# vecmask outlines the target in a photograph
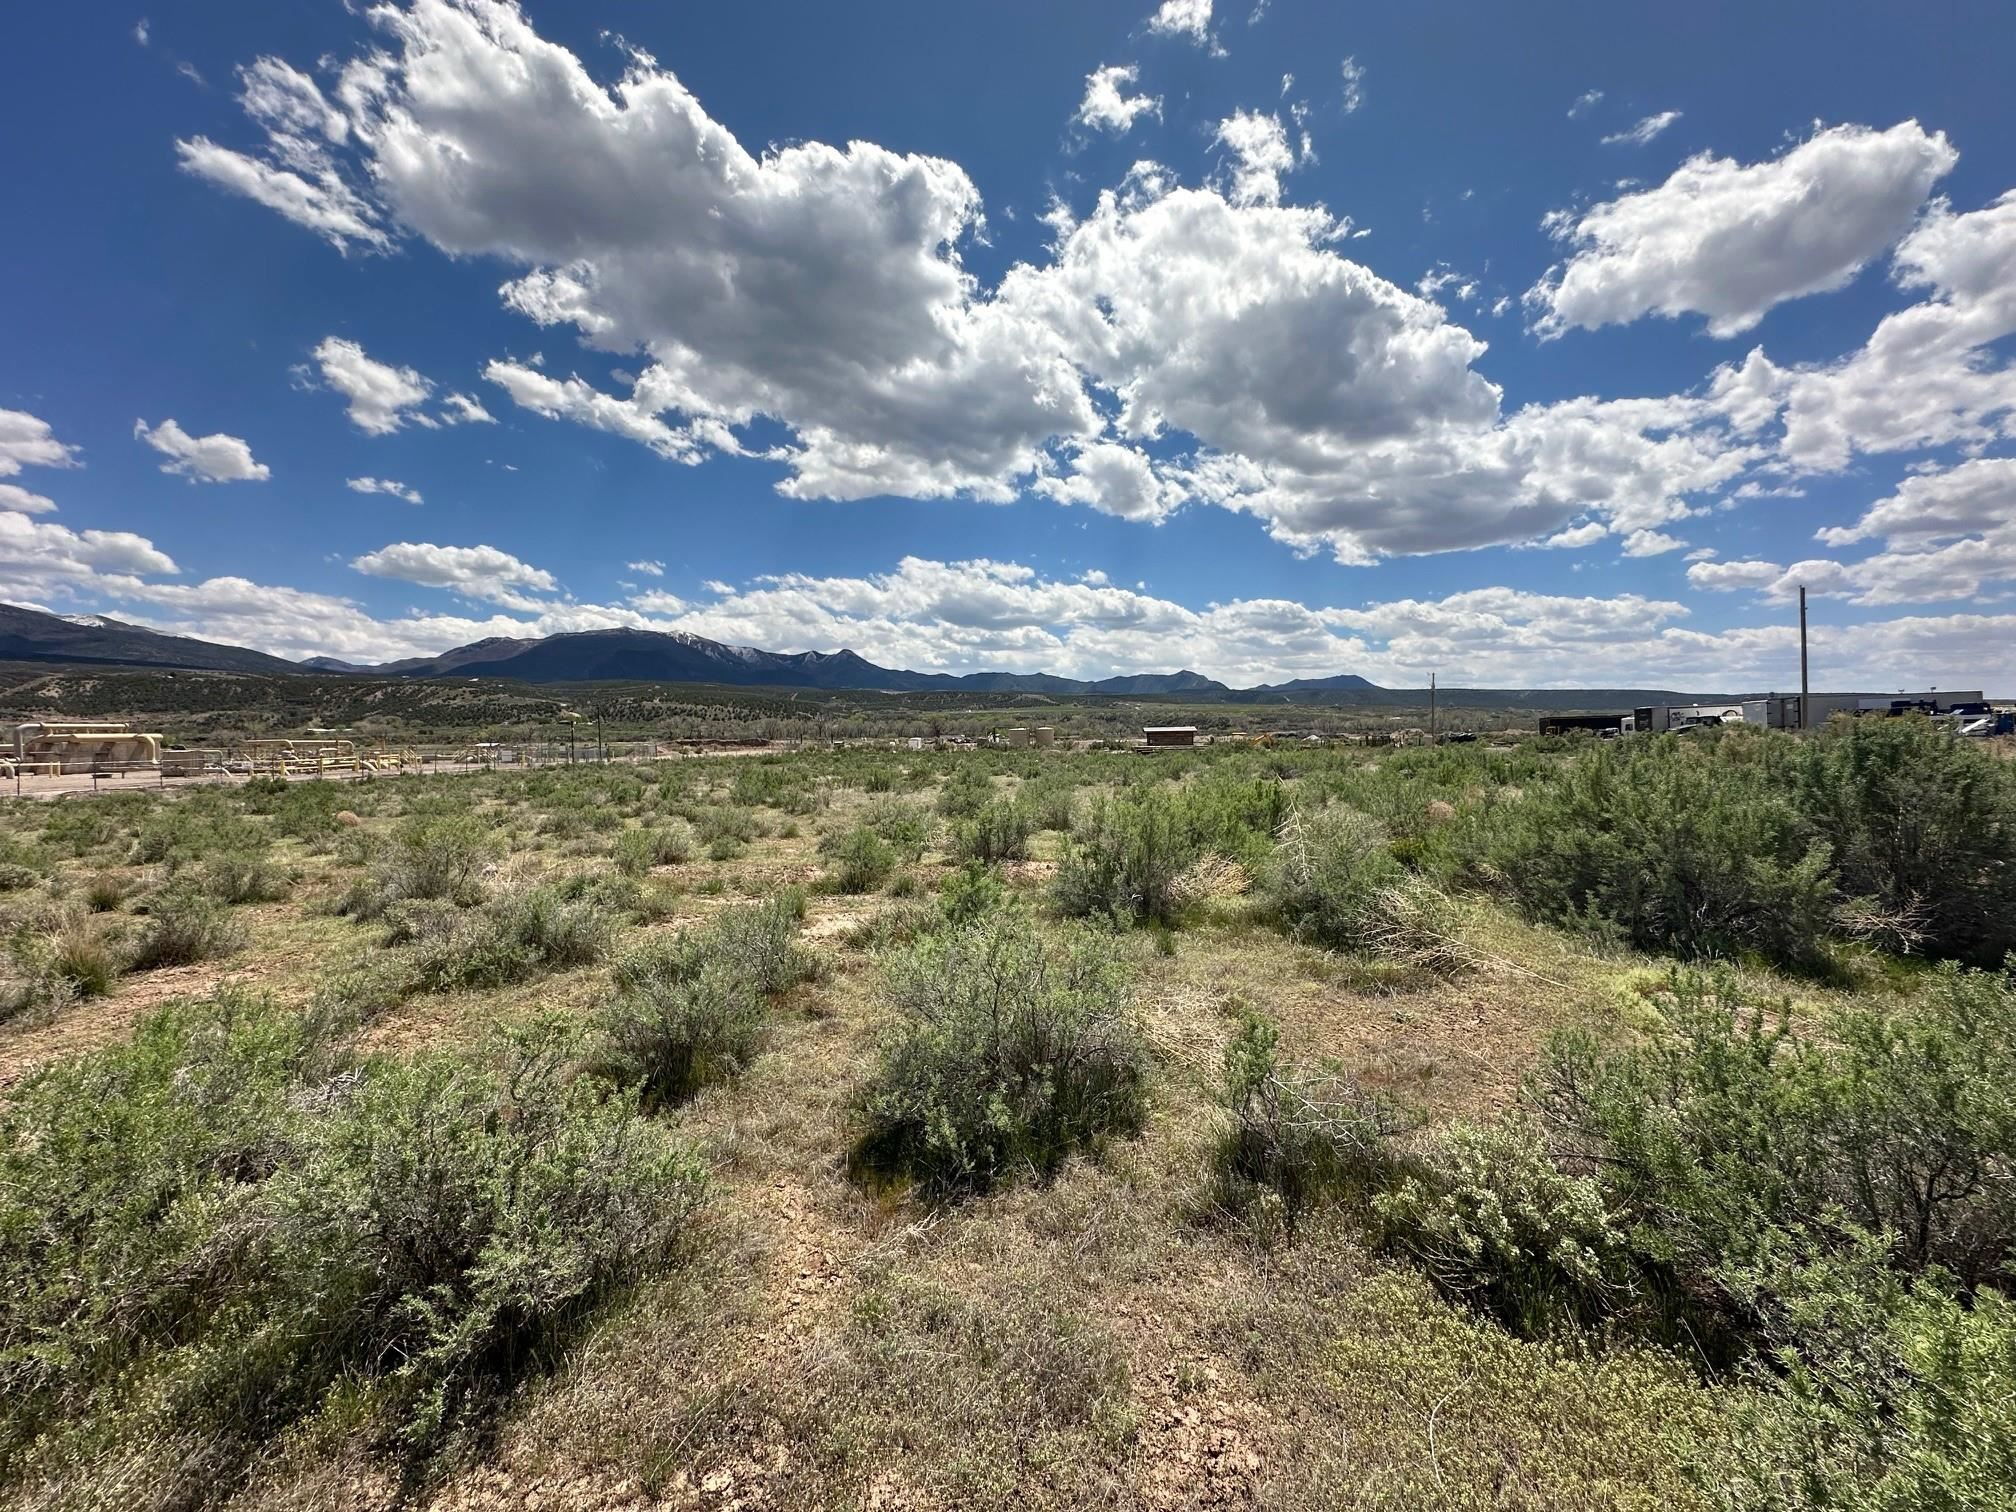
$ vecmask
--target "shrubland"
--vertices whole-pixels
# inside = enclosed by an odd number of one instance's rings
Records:
[[[0,1431],[0,1472],[16,1485],[63,1484],[111,1462],[149,1501],[204,1501],[231,1487],[267,1438],[300,1421],[363,1418],[392,1452],[417,1464],[480,1426],[520,1375],[541,1368],[589,1307],[675,1250],[705,1183],[701,1166],[671,1132],[640,1117],[634,1095],[569,1075],[561,1029],[534,1024],[483,1047],[402,1058],[354,1057],[316,1032],[316,1019],[230,992],[149,1015],[128,1042],[47,1069],[18,1091],[0,1124],[0,1374],[8,1407]]]
[[[419,1487],[570,1421],[605,1425],[566,1451],[670,1495],[761,1462],[777,1423],[798,1437],[770,1484],[783,1505],[866,1502],[884,1482],[987,1505],[1145,1500],[1189,1414],[1250,1438],[1264,1469],[1226,1495],[1267,1504],[1966,1508],[2008,1505],[2016,1370],[2016,765],[1908,717],[1823,730],[1407,749],[1209,749],[1191,753],[865,751],[148,794],[0,806],[0,1486],[27,1504],[213,1504],[351,1454]]]
[[[1947,966],[1894,1004],[1846,1003],[1803,1034],[1789,1027],[1786,1004],[1754,1001],[1730,979],[1676,971],[1659,994],[1658,1019],[1639,1041],[1615,1048],[1580,1030],[1556,1035],[1526,1086],[1521,1110],[1497,1123],[1458,1123],[1425,1138],[1404,1111],[1338,1074],[1280,1062],[1272,1028],[1252,1021],[1227,1051],[1224,1094],[1231,1121],[1219,1158],[1226,1201],[1239,1211],[1296,1220],[1325,1201],[1356,1211],[1373,1243],[1419,1266],[1437,1286],[1524,1337],[1635,1335],[1750,1383],[1727,1483],[1713,1489],[1730,1506],[1996,1506],[2016,1495],[2016,1473],[2003,1453],[2016,1354],[2016,1161],[2016,988],[2007,977]]]

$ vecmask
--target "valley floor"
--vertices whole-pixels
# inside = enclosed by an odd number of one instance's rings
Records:
[[[1529,923],[1481,897],[1463,901],[1457,926],[1475,969],[1456,976],[1411,973],[1297,944],[1251,918],[1239,867],[1211,871],[1185,929],[1123,936],[1154,1069],[1145,1128],[1071,1159],[1059,1175],[940,1205],[852,1168],[859,1096],[888,1023],[877,947],[892,917],[927,904],[950,864],[935,840],[894,895],[822,893],[819,842],[878,800],[820,776],[815,814],[749,802],[757,834],[706,857],[650,866],[639,880],[663,915],[626,928],[606,957],[498,987],[410,994],[356,1030],[354,1050],[394,1056],[479,1043],[495,1025],[537,1012],[592,1017],[612,993],[609,959],[747,900],[813,885],[799,939],[820,969],[773,1005],[768,1045],[744,1070],[665,1114],[704,1157],[711,1185],[682,1260],[605,1304],[567,1345],[533,1363],[480,1444],[416,1483],[338,1412],[311,1416],[252,1455],[243,1480],[220,1499],[233,1508],[906,1508],[1687,1509],[1698,1505],[1729,1435],[1734,1394],[1671,1354],[1625,1342],[1526,1341],[1440,1295],[1417,1270],[1374,1253],[1341,1211],[1317,1211],[1289,1231],[1220,1205],[1212,1172],[1226,1117],[1219,1090],[1226,1043],[1254,1008],[1279,1024],[1284,1055],[1337,1068],[1422,1110],[1431,1125],[1507,1112],[1545,1037],[1571,1023],[1611,1038],[1632,1032],[1655,962]],[[374,958],[380,928],[330,911],[378,837],[429,806],[476,812],[512,849],[494,881],[606,865],[622,807],[654,778],[643,769],[560,813],[538,790],[450,776],[369,783],[333,828],[274,841],[289,880],[276,898],[232,909],[247,938],[234,954],[123,976],[105,992],[0,1026],[0,1103],[52,1061],[120,1042],[159,1004],[242,986],[284,1009],[307,1006],[337,972]],[[114,1457],[72,1464],[24,1492],[33,1505],[170,1505],[149,1461]],[[59,891],[95,871],[139,893],[158,864],[125,859],[132,832],[176,800],[120,813],[60,871]],[[1003,867],[1011,889],[1037,904],[1063,839],[1040,832],[1029,858]],[[682,790],[701,806],[733,802],[728,763]],[[15,834],[41,821],[11,811]]]

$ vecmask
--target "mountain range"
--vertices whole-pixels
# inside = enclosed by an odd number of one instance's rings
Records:
[[[372,666],[320,661],[320,670],[414,677],[503,677],[527,682],[640,681],[719,684],[741,686],[896,692],[949,691],[1128,695],[1227,692],[1226,685],[1187,670],[1169,674],[1138,674],[1091,681],[1041,674],[982,672],[960,675],[890,669],[871,663],[852,651],[783,653],[730,645],[686,633],[615,628],[527,639],[491,638],[453,649],[437,656]]]
[[[0,602],[0,661],[33,662],[273,674],[301,672],[301,664],[249,649],[171,635],[103,616],[64,616]]]
[[[1190,670],[1082,680],[1041,673],[979,672],[959,675],[884,668],[851,651],[783,653],[726,644],[690,634],[619,628],[566,633],[540,638],[488,638],[430,656],[370,665],[319,657],[297,662],[244,648],[170,634],[103,616],[63,616],[21,606],[0,604],[0,660],[264,674],[315,674],[419,679],[500,678],[535,684],[643,682],[868,692],[958,692],[1069,696],[1180,697],[1206,703],[1425,703],[1426,689],[1385,689],[1353,673],[1238,689]],[[1562,690],[1449,689],[1441,694],[1450,705],[1561,707]],[[1577,704],[1683,701],[1692,695],[1652,689],[1575,690]]]

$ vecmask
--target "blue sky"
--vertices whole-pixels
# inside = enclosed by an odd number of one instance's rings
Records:
[[[2016,687],[2016,371],[2016,110],[2001,66],[2016,40],[2008,7],[1465,5],[1348,8],[1276,1],[964,6],[211,3],[41,8],[13,19],[0,69],[0,154],[11,210],[0,266],[12,295],[0,363],[0,597],[71,613],[103,613],[288,654],[383,660],[493,635],[643,623],[778,649],[851,647],[889,665],[1103,673],[1189,666],[1239,683],[1353,670],[1387,683],[1786,685],[1797,676],[1790,592],[1809,586],[1823,685]]]

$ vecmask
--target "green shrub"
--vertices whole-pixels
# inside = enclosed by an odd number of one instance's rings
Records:
[[[134,948],[129,968],[142,971],[190,964],[234,953],[245,944],[245,930],[230,917],[224,906],[203,892],[180,884],[172,884],[150,897],[145,904],[147,919]]]
[[[873,831],[862,825],[823,839],[819,851],[829,859],[825,882],[835,893],[858,894],[877,890],[886,882],[895,867],[897,859],[894,849]]]
[[[655,828],[654,864],[662,866],[686,863],[692,859],[697,849],[697,839],[691,824],[674,816]]]
[[[614,911],[563,881],[515,888],[503,892],[477,909],[458,910],[444,900],[419,900],[396,909],[386,943],[415,945],[411,982],[416,990],[435,992],[501,986],[525,979],[535,972],[592,964],[605,955],[613,935]]]
[[[868,914],[844,932],[839,939],[848,950],[873,952],[909,943],[944,926],[944,919],[939,911],[922,902],[906,901]]]
[[[692,859],[694,841],[693,832],[684,821],[674,820],[663,827],[624,830],[617,838],[613,852],[614,862],[619,872],[628,877],[641,877],[657,866],[680,863]]]
[[[224,806],[234,800],[224,792],[197,792],[157,807],[139,823],[130,853],[132,862],[160,865],[171,871],[224,852],[264,853],[270,845],[270,834],[264,825]]]
[[[749,807],[768,806],[799,814],[811,813],[818,802],[800,766],[768,758],[738,763],[731,791],[734,803]]]
[[[201,885],[208,894],[223,904],[230,905],[276,901],[287,896],[291,888],[291,877],[264,850],[237,850],[210,855],[201,865]]]
[[[1716,1502],[1733,1510],[2002,1506],[2012,1489],[2006,1453],[2016,1372],[2016,1316],[2009,1301],[2016,1235],[2016,981],[1946,966],[1894,1001],[1829,1006],[1803,1035],[1789,1029],[1785,1005],[1749,1001],[1730,978],[1676,973],[1656,999],[1660,1017],[1641,1042],[1607,1049],[1581,1030],[1556,1036],[1527,1091],[1538,1121],[1454,1129],[1397,1156],[1345,1116],[1275,1116],[1260,1093],[1279,1078],[1271,1033],[1249,1024],[1228,1052],[1229,1167],[1286,1194],[1364,1194],[1382,1244],[1416,1261],[1442,1287],[1528,1335],[1580,1324],[1649,1334],[1715,1373],[1733,1372],[1753,1389],[1737,1398],[1733,1461],[1703,1471]],[[1338,1155],[1326,1141],[1349,1129]]]
[[[281,789],[255,810],[270,813],[272,826],[277,833],[310,842],[325,842],[343,826],[336,816],[344,811],[371,810],[365,795],[370,791],[361,784],[342,784],[322,782],[291,782],[281,784]]]
[[[1857,921],[1874,920],[1878,942],[1992,966],[2016,946],[2016,767],[1919,717],[1840,719],[1816,736],[1798,743],[1791,761],[1797,803],[1814,835],[1830,845],[1836,886]]]
[[[78,859],[110,850],[116,842],[138,829],[148,815],[159,812],[162,802],[156,795],[142,792],[63,796],[45,805],[40,839],[43,846]],[[0,845],[0,859],[42,868],[47,862],[32,849],[15,841]]]
[[[543,838],[564,842],[581,839],[597,830],[593,812],[570,808],[553,810],[541,817],[535,832]]]
[[[1000,911],[965,929],[931,935],[888,959],[887,994],[897,1015],[860,1104],[866,1131],[857,1154],[868,1164],[907,1171],[934,1197],[983,1190],[1025,1171],[1040,1176],[1054,1172],[1072,1151],[1106,1136],[1136,1131],[1144,1115],[1145,1048],[1128,1001],[1127,978],[1110,942],[1078,931],[1049,937],[1025,914]]]
[[[1248,775],[1243,769],[1210,769],[1187,782],[1178,793],[1177,804],[1187,842],[1199,853],[1217,854],[1248,864],[1258,864],[1267,857],[1273,838],[1290,815],[1287,789],[1277,776]]]
[[[281,1171],[274,1200],[287,1263],[276,1280],[283,1297],[314,1301],[305,1321],[324,1322],[347,1356],[383,1373],[399,1438],[421,1452],[494,1408],[513,1377],[566,1336],[567,1327],[611,1288],[669,1257],[704,1187],[703,1167],[669,1132],[638,1118],[634,1099],[566,1074],[561,1058],[536,1044],[495,1071],[452,1052],[374,1064],[339,1116],[317,1123],[303,1159]]]
[[[119,911],[130,889],[128,879],[116,872],[100,872],[91,877],[82,891],[87,907],[93,912],[101,913]]]
[[[342,910],[363,918],[375,918],[397,903],[416,900],[443,900],[466,908],[483,897],[485,876],[501,856],[504,848],[490,827],[470,813],[418,814],[403,821],[377,856],[369,883],[353,891]]]
[[[763,1046],[767,1033],[767,1011],[764,997],[722,957],[696,952],[690,970],[641,972],[603,1017],[607,1042],[602,1068],[621,1082],[638,1086],[649,1105],[679,1103],[707,1085],[739,1075]]]
[[[938,899],[944,921],[956,927],[963,927],[1008,904],[1011,896],[998,870],[977,861],[969,861],[962,867],[946,876]]]
[[[1387,835],[1377,822],[1353,810],[1333,806],[1309,815],[1294,815],[1284,824],[1280,839],[1259,882],[1266,909],[1296,938],[1333,950],[1369,950],[1378,943],[1384,914],[1381,906],[1386,894],[1400,883],[1405,873],[1387,848]]]
[[[1423,1168],[1374,1198],[1374,1208],[1386,1226],[1388,1240],[1410,1255],[1445,1292],[1469,1298],[1508,1326],[1528,1335],[1544,1334],[1563,1321],[1594,1321],[1612,1312],[1633,1289],[1631,1261],[1595,1180],[1562,1172],[1550,1158],[1536,1128],[1518,1120],[1491,1126],[1458,1123],[1425,1155]]]
[[[765,996],[776,996],[813,977],[818,971],[817,961],[796,942],[796,928],[806,912],[806,897],[800,889],[787,888],[760,904],[725,910],[710,923],[707,934],[710,949],[728,961]]]
[[[602,1070],[625,1084],[638,1086],[653,1104],[680,1102],[707,1084],[737,1075],[761,1049],[767,1034],[767,1001],[811,975],[814,962],[793,939],[803,907],[802,895],[787,894],[763,904],[725,911],[705,926],[641,946],[620,958],[612,974],[618,996],[603,1016]]]
[[[1051,890],[1059,912],[1071,917],[1105,917],[1133,923],[1174,924],[1181,909],[1176,880],[1195,858],[1195,849],[1183,831],[1171,800],[1160,788],[1153,788],[1134,800],[1101,798],[1092,804],[1069,839]]]
[[[1244,1205],[1252,1187],[1271,1193],[1285,1224],[1292,1229],[1309,1209],[1321,1201],[1368,1197],[1391,1181],[1399,1159],[1392,1141],[1415,1124],[1415,1118],[1391,1099],[1370,1092],[1339,1072],[1280,1063],[1278,1029],[1264,1018],[1248,1013],[1224,1051],[1222,1098],[1231,1122],[1218,1152],[1221,1195],[1233,1206]]]
[[[1890,1267],[1879,1243],[1830,1258],[1784,1256],[1756,1277],[1766,1308],[1767,1353],[1744,1371],[1755,1390],[1734,1398],[1732,1472],[1715,1482],[1718,1502],[1733,1512],[1903,1512],[1907,1509],[1986,1509],[2016,1504],[2016,1365],[2016,1302],[1993,1290],[1965,1298],[1935,1274],[1908,1279]]]
[[[712,847],[725,841],[740,845],[745,844],[755,838],[759,832],[757,816],[751,809],[735,806],[713,806],[702,811],[695,822],[699,839]]]
[[[319,1040],[333,1040],[365,1026],[405,1001],[414,987],[413,973],[408,962],[389,952],[378,952],[362,963],[327,978],[313,996],[307,1013]]]
[[[703,1186],[699,1164],[667,1129],[639,1117],[632,1098],[568,1073],[566,1045],[549,1030],[509,1036],[494,1057],[451,1052],[341,1066],[307,1017],[231,994],[150,1014],[128,1042],[49,1068],[28,1082],[0,1122],[0,1391],[0,1477],[19,1484],[38,1463],[55,1471],[112,1457],[120,1464],[122,1493],[169,1506],[223,1499],[264,1444],[325,1407],[364,1412],[416,1461],[480,1422],[526,1372],[549,1360],[590,1306],[621,1283],[670,1257]]]
[[[1029,839],[1034,827],[1032,816],[1019,801],[996,798],[984,803],[969,817],[954,825],[951,852],[956,859],[989,862],[1026,859]]]
[[[51,964],[57,975],[73,986],[78,997],[87,999],[109,995],[123,969],[119,953],[103,929],[74,917],[56,931],[51,942]]]
[[[977,762],[963,762],[956,766],[939,791],[937,807],[940,814],[954,820],[970,817],[992,798],[994,784]]]
[[[724,909],[703,926],[670,935],[658,934],[620,958],[612,973],[618,990],[628,990],[660,977],[684,977],[696,973],[703,958],[716,957],[728,960],[763,996],[775,996],[816,974],[816,960],[796,943],[796,930],[805,913],[805,898],[801,889],[784,889],[765,902]]]
[[[20,891],[39,885],[44,878],[39,871],[27,865],[10,862],[0,862],[0,892]]]
[[[112,940],[83,917],[58,913],[20,922],[7,935],[4,968],[0,968],[0,1025],[16,1018],[39,1018],[60,1012],[83,998],[103,998],[117,983],[122,964]]]
[[[1811,1036],[1791,1031],[1784,1003],[1753,1003],[1730,978],[1676,974],[1661,1001],[1663,1026],[1642,1044],[1607,1052],[1585,1031],[1566,1032],[1551,1041],[1533,1087],[1536,1103],[1560,1145],[1578,1152],[1604,1187],[1607,1200],[1652,1263],[1673,1269],[1696,1291],[1711,1285],[1724,1266],[1745,1264],[1783,1232],[1830,1222],[1889,1236],[1893,1263],[1910,1272],[1938,1266],[1969,1287],[1991,1283],[2016,1256],[2016,985],[1993,975],[1948,968],[1937,970],[1917,993],[1897,1002],[1850,1001],[1825,1013]]]
[[[1069,831],[1073,826],[1075,787],[1063,780],[1047,780],[1037,783],[1025,783],[1017,795],[1017,801],[1023,806],[1033,830]]]
[[[1786,964],[1811,965],[1821,956],[1834,904],[1827,845],[1809,833],[1786,784],[1775,781],[1759,757],[1767,736],[1694,742],[1665,736],[1607,744],[1569,765],[1556,782],[1512,806],[1490,856],[1506,887],[1535,917],[1618,932],[1634,946],[1688,956],[1759,956]]]
[[[0,1481],[9,1481],[38,1437],[100,1413],[109,1415],[153,1373],[173,1378],[176,1352],[190,1348],[235,1282],[253,1279],[239,1245],[228,1242],[226,1201],[270,1170],[287,1146],[289,1094],[306,1051],[299,1022],[236,993],[212,1001],[171,1006],[140,1020],[131,1039],[85,1057],[55,1063],[29,1080],[0,1120],[0,1389],[9,1409],[0,1416]]]
[[[930,843],[935,827],[933,817],[920,805],[892,798],[881,798],[865,806],[861,812],[860,822],[890,846],[902,862],[913,864],[919,860]]]

